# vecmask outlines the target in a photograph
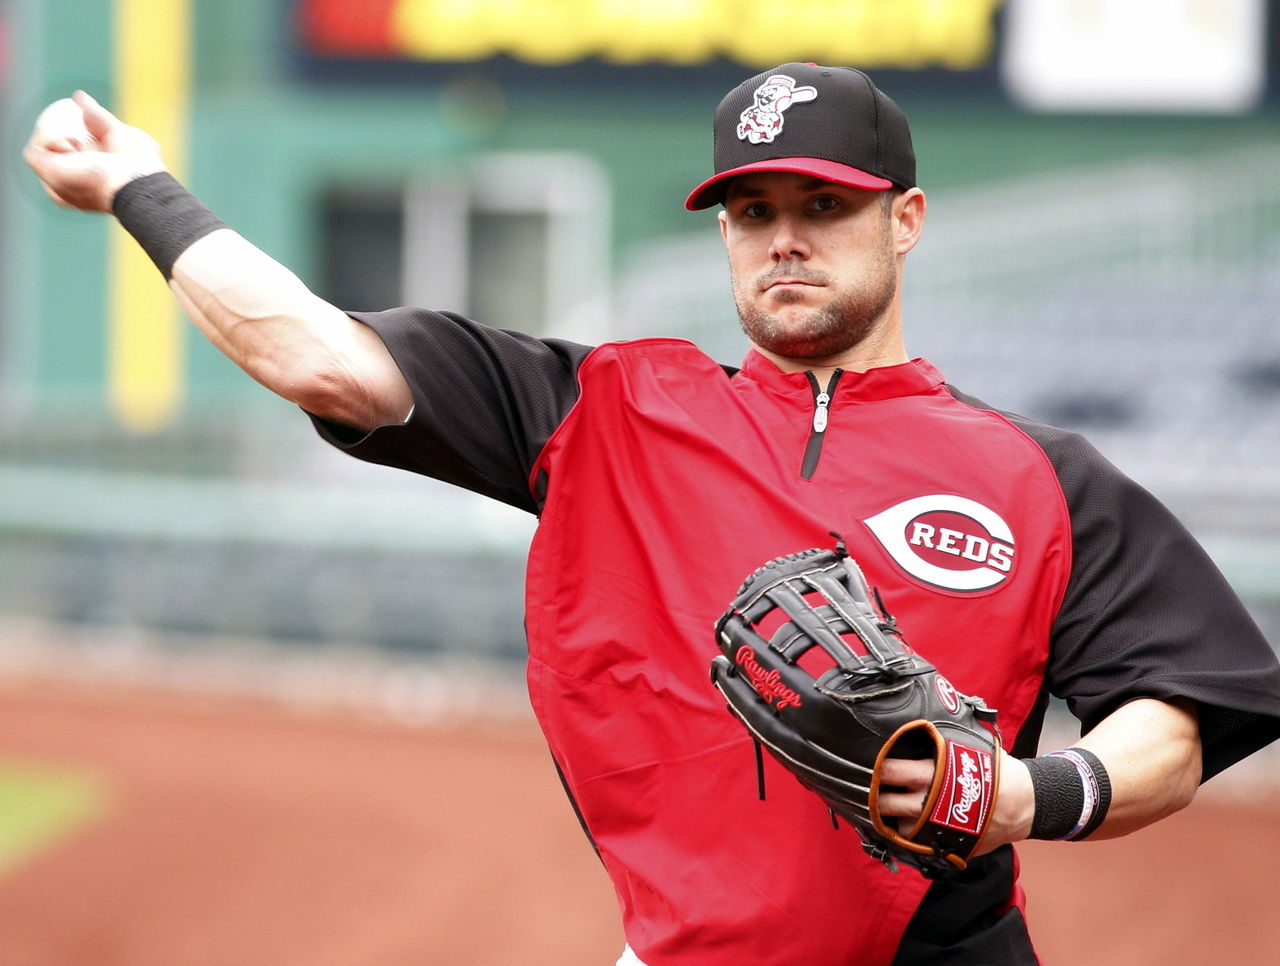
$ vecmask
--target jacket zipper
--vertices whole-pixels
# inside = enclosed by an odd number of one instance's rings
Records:
[[[814,395],[814,409],[810,432],[804,454],[801,471],[802,478],[806,480],[812,479],[818,464],[829,420],[829,409],[831,397],[844,370],[837,368],[832,373],[828,386],[825,390],[819,385],[816,375],[811,371],[805,371]]]

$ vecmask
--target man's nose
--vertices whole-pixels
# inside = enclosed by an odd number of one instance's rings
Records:
[[[811,249],[805,234],[794,218],[782,217],[777,220],[770,248],[770,256],[774,262],[793,259],[808,259],[811,254]]]

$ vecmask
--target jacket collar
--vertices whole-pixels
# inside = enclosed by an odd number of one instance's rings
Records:
[[[870,401],[929,393],[945,382],[941,372],[924,358],[916,358],[906,363],[876,368],[863,372],[844,371],[835,390],[841,398]],[[812,399],[811,384],[805,372],[785,373],[769,359],[754,349],[748,352],[740,371],[740,377],[749,379],[770,390],[784,394],[801,393],[805,399]]]

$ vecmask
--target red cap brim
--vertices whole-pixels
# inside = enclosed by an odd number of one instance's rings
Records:
[[[692,211],[705,209],[722,202],[728,180],[743,174],[754,172],[782,172],[808,175],[838,184],[865,190],[886,190],[893,187],[893,182],[846,165],[823,159],[798,157],[762,160],[721,172],[699,185],[686,199],[685,208]]]

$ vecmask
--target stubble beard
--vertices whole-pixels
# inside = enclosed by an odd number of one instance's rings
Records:
[[[873,277],[859,287],[846,290],[826,305],[815,308],[799,317],[784,321],[778,315],[767,312],[742,295],[735,286],[735,299],[742,329],[752,344],[781,357],[804,361],[830,359],[863,343],[880,325],[897,292],[897,266],[892,256],[886,252],[878,259]],[[799,294],[781,293],[781,299],[797,302],[804,297]]]

